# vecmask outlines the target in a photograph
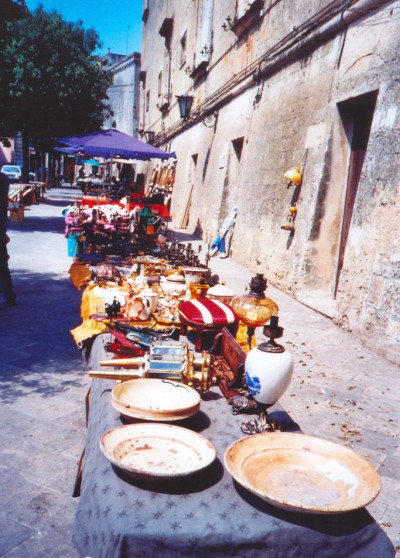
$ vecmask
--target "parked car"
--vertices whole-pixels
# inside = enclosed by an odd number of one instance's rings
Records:
[[[22,171],[20,166],[14,165],[3,165],[1,171],[2,172],[7,175],[11,183],[12,182],[19,182],[21,181]]]

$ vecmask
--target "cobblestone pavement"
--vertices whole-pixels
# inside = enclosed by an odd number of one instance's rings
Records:
[[[71,284],[67,273],[71,260],[68,256],[61,211],[76,194],[76,190],[62,188],[49,191],[44,201],[27,211],[25,223],[10,224],[10,261],[18,303],[14,308],[0,303],[1,334],[0,339],[1,362],[0,465],[1,508],[0,515],[0,556],[20,558],[78,558],[71,541],[71,529],[77,501],[72,498],[77,463],[83,448],[85,436],[84,400],[89,383],[84,364],[69,331],[80,323],[79,308],[81,295]],[[334,325],[331,320],[299,303],[270,285],[266,294],[280,306],[280,321],[285,330],[282,342],[293,354],[295,365],[293,379],[280,403],[305,433],[320,436],[351,447],[359,454],[368,458],[379,470],[382,480],[381,494],[367,509],[396,545],[400,547],[400,452],[398,445],[400,371],[398,367],[366,348],[357,338]],[[213,271],[237,293],[243,293],[253,273],[229,260],[213,257],[210,263]],[[183,240],[194,240],[180,230],[178,237]]]
[[[69,332],[80,320],[80,293],[72,286],[67,271],[72,260],[67,255],[67,242],[63,235],[64,221],[61,212],[76,191],[64,189],[52,189],[38,205],[33,205],[26,211],[24,224],[12,223],[8,227],[11,240],[9,245],[10,263],[18,304],[14,307],[5,306],[1,298],[0,307],[1,334],[0,339],[0,378],[1,382],[0,403],[0,489],[0,556],[22,558],[28,557],[75,558],[79,556],[71,543],[72,523],[77,502],[72,496],[78,461],[84,445],[85,435],[84,399],[89,383],[82,358]]]

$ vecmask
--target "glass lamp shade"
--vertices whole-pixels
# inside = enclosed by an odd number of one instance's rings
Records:
[[[234,310],[242,322],[249,327],[256,328],[265,325],[272,316],[278,314],[279,309],[276,303],[267,297],[257,298],[249,294],[244,294],[233,298],[231,305]]]

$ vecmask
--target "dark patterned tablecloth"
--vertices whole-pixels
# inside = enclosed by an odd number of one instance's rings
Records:
[[[103,433],[121,424],[121,417],[110,405],[110,393],[115,381],[95,378],[92,383],[88,429],[80,499],[74,523],[74,541],[82,557],[101,558],[233,556],[279,558],[386,558],[393,557],[395,552],[390,540],[365,509],[343,514],[325,516],[291,513],[271,506],[251,494],[235,482],[223,466],[223,455],[229,445],[243,436],[239,426],[244,416],[232,416],[230,407],[217,388],[213,389],[208,400],[202,402],[200,412],[194,417],[175,423],[200,432],[213,442],[217,451],[217,460],[209,467],[184,480],[167,484],[136,481],[124,475],[112,466],[99,450],[99,440]],[[105,355],[102,336],[98,336],[93,346],[89,363],[94,370]],[[271,411],[271,415],[285,426],[285,431],[298,429],[278,404]]]

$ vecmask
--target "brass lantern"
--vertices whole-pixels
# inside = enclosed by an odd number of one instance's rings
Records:
[[[267,286],[267,282],[262,273],[257,275],[251,279],[249,293],[237,296],[232,299],[231,305],[234,310],[241,320],[247,327],[249,348],[251,348],[252,337],[254,336],[255,328],[265,325],[271,317],[277,315],[279,311],[277,304],[269,298],[265,296],[265,291]]]

